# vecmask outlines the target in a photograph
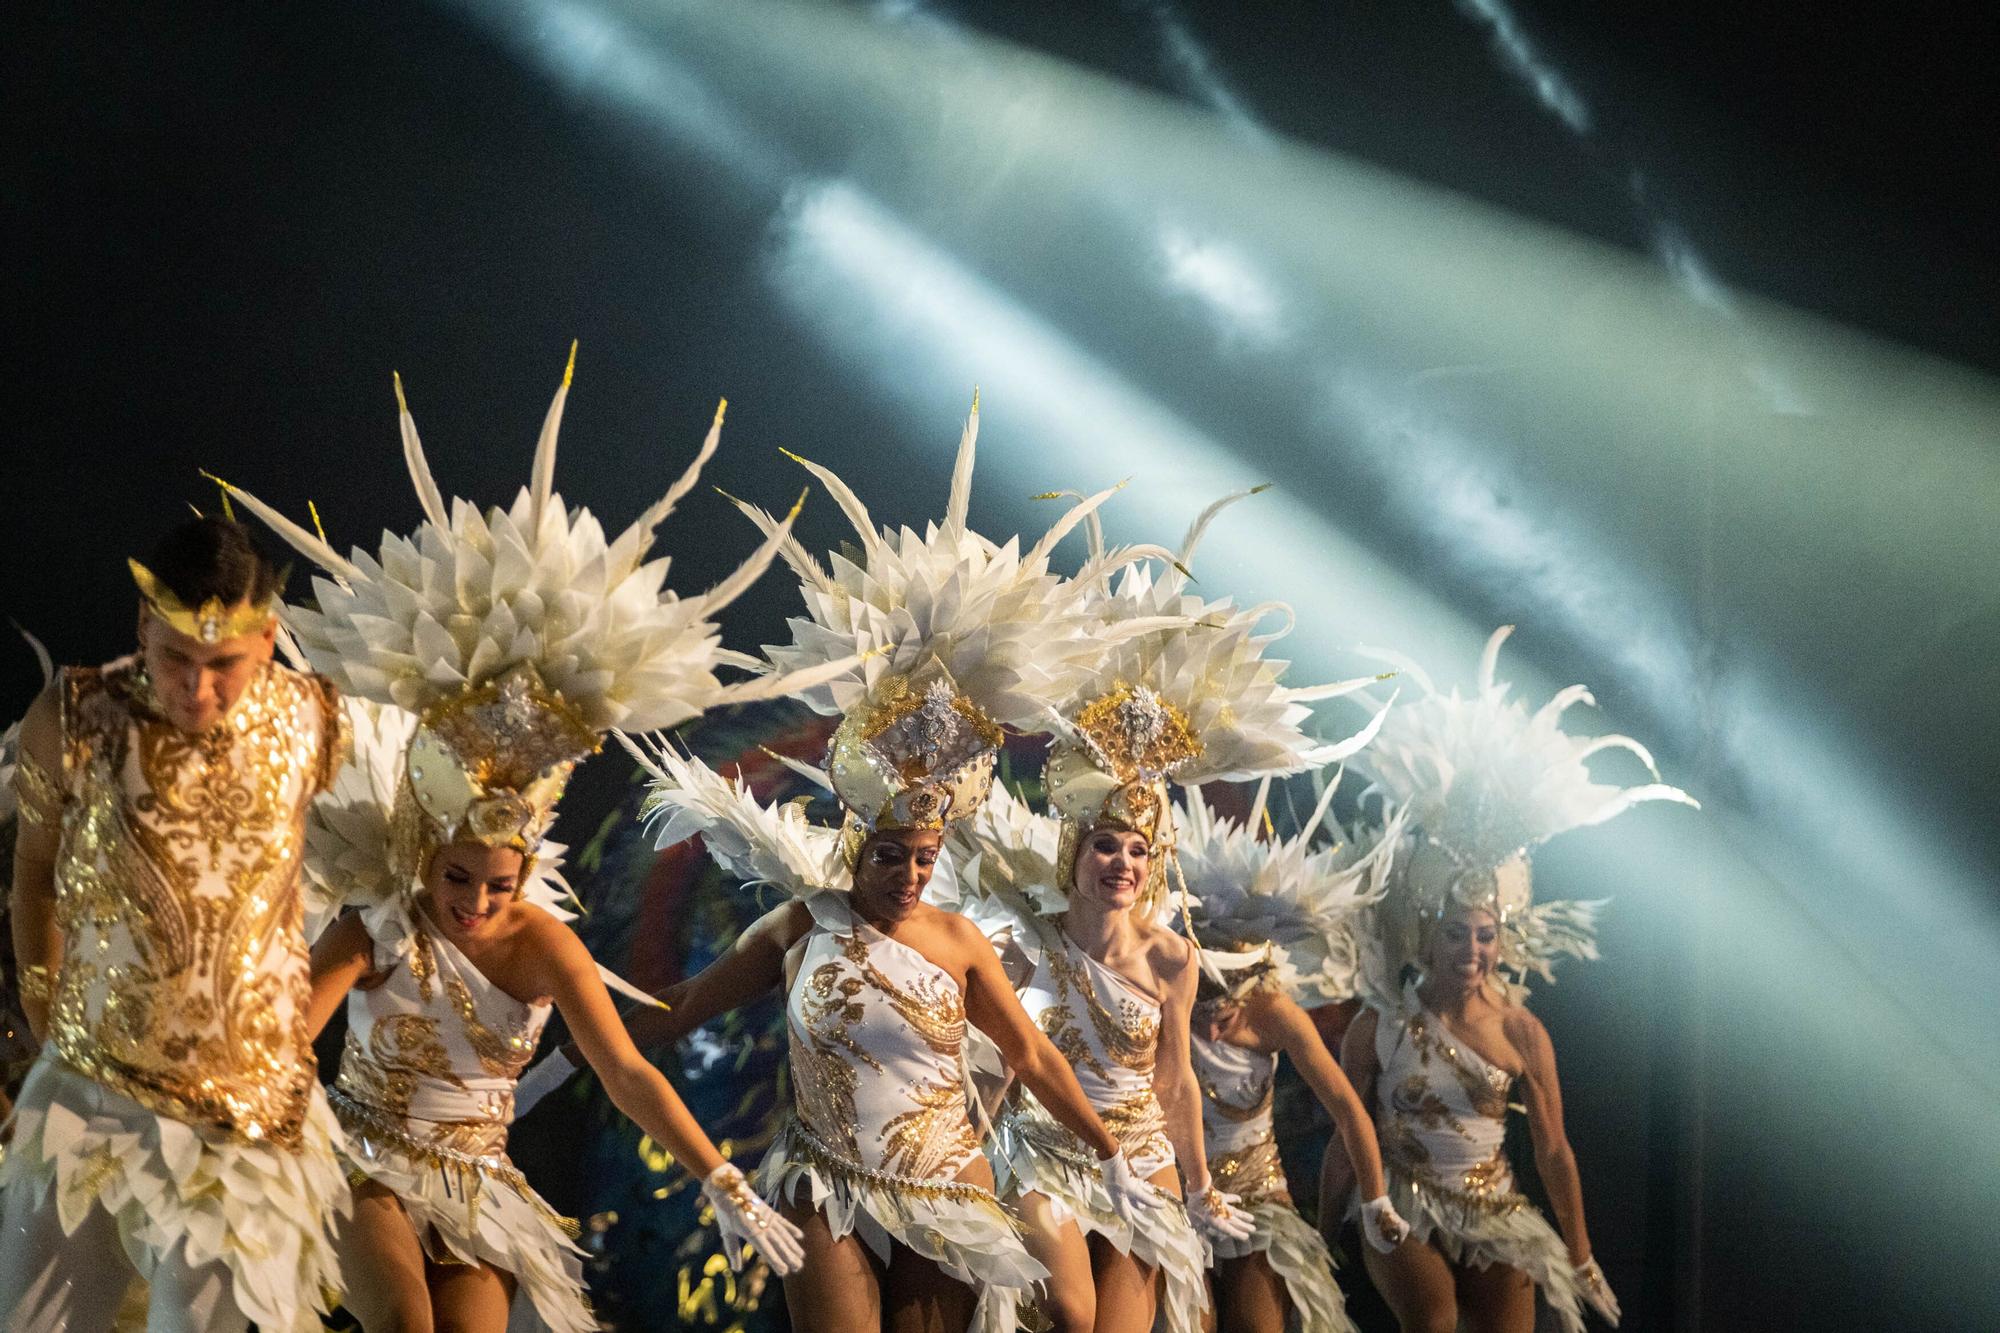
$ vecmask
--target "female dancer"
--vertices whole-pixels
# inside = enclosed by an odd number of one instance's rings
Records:
[[[1088,677],[1055,713],[1057,736],[1043,775],[1052,817],[1035,820],[1016,804],[995,800],[991,817],[969,825],[969,845],[982,856],[978,890],[1011,915],[993,922],[1028,1012],[1077,1069],[1088,1097],[1138,1166],[1167,1193],[1186,1185],[1186,1205],[1135,1229],[1112,1214],[1082,1166],[1080,1148],[1027,1089],[1016,1089],[998,1118],[999,1176],[1027,1227],[1030,1247],[1052,1274],[1042,1311],[1056,1329],[1125,1333],[1150,1329],[1161,1300],[1173,1333],[1191,1333],[1206,1307],[1208,1247],[1196,1228],[1240,1242],[1251,1234],[1253,1221],[1210,1177],[1201,1128],[1200,1098],[1187,1046],[1199,958],[1195,946],[1162,924],[1174,834],[1168,779],[1183,783],[1290,772],[1338,758],[1365,743],[1374,726],[1343,744],[1313,750],[1297,727],[1308,714],[1302,701],[1342,690],[1287,691],[1261,653],[1273,637],[1255,631],[1272,606],[1243,610],[1184,594],[1186,568],[1203,529],[1228,498],[1199,517],[1169,573],[1157,585],[1142,566],[1132,566],[1094,604],[1101,650]]]
[[[834,474],[807,462],[852,520],[861,550],[824,571],[795,542],[785,544],[812,618],[794,622],[794,644],[766,651],[780,669],[837,671],[803,698],[821,711],[841,715],[824,774],[808,770],[838,796],[845,818],[839,831],[810,826],[795,805],[766,809],[700,765],[664,748],[649,756],[665,846],[700,831],[710,852],[742,879],[784,886],[795,898],[760,920],[713,966],[669,993],[673,1013],[649,1023],[648,1039],[676,1036],[781,984],[786,989],[793,1116],[765,1158],[759,1184],[805,1232],[805,1262],[786,1284],[795,1329],[873,1326],[954,1333],[1013,1306],[1046,1271],[1024,1248],[1013,1220],[999,1205],[968,1109],[967,1027],[980,1030],[1082,1145],[1085,1170],[1122,1226],[1161,1205],[1084,1098],[1068,1065],[1023,1013],[990,945],[968,922],[923,902],[947,829],[976,813],[988,795],[1002,725],[1038,719],[1100,652],[1085,605],[1092,583],[1062,580],[1048,570],[1049,549],[1111,493],[1080,502],[1027,552],[993,543],[966,526],[977,423],[977,401],[960,443],[945,519],[924,532],[876,530],[859,500]],[[781,530],[768,514],[745,509],[774,536]]]
[[[795,682],[780,678],[723,688],[712,673],[721,657],[711,617],[772,560],[785,529],[706,597],[682,600],[662,591],[663,562],[643,563],[653,530],[716,446],[720,412],[693,469],[615,544],[587,511],[568,512],[550,487],[567,374],[545,421],[533,478],[509,511],[443,506],[406,407],[401,415],[406,457],[429,520],[411,540],[387,538],[378,557],[347,560],[249,496],[238,496],[334,577],[317,585],[318,609],[291,613],[302,653],[356,697],[361,750],[308,836],[314,876],[364,910],[337,921],[314,950],[310,1024],[316,1031],[351,987],[349,1036],[332,1102],[346,1132],[355,1208],[340,1237],[350,1305],[368,1328],[503,1329],[515,1291],[524,1290],[540,1325],[565,1332],[595,1328],[581,1290],[580,1250],[504,1154],[515,1082],[554,1003],[622,1108],[699,1175],[735,1262],[747,1241],[781,1274],[801,1258],[798,1231],[769,1211],[718,1153],[665,1081],[634,1049],[581,942],[528,894],[568,773],[611,726],[668,727],[714,705],[781,692]]]
[[[1047,1271],[1030,1255],[992,1191],[993,1177],[971,1117],[964,1044],[974,1028],[994,1044],[1009,1067],[1087,1147],[1087,1169],[1124,1223],[1146,1228],[1163,1200],[1143,1180],[1088,1102],[1061,1054],[1025,1015],[991,945],[971,922],[922,900],[942,855],[942,830],[880,825],[862,835],[850,861],[838,832],[809,826],[794,805],[765,809],[696,762],[663,750],[650,758],[660,808],[671,816],[659,840],[664,847],[698,830],[723,866],[744,879],[783,886],[796,896],[754,923],[719,961],[665,993],[670,1011],[645,1017],[648,1040],[672,1040],[782,984],[785,996],[794,1108],[760,1171],[759,1186],[805,1234],[805,1262],[785,1283],[792,1325],[804,1333],[862,1326],[950,1333],[1003,1319]],[[942,803],[961,810],[978,797],[961,783]]]
[[[1401,852],[1377,918],[1380,956],[1364,968],[1371,1004],[1352,1024],[1343,1043],[1343,1066],[1358,1091],[1374,1105],[1390,1195],[1411,1225],[1411,1237],[1390,1254],[1365,1253],[1365,1266],[1407,1333],[1468,1327],[1479,1333],[1524,1333],[1535,1326],[1538,1297],[1570,1333],[1582,1330],[1584,1302],[1615,1327],[1619,1307],[1589,1245],[1576,1162],[1564,1132],[1554,1050],[1545,1028],[1521,1003],[1527,973],[1548,977],[1559,955],[1595,957],[1593,903],[1532,904],[1529,849],[1565,830],[1602,822],[1645,800],[1693,801],[1683,791],[1657,782],[1627,789],[1594,783],[1584,761],[1599,750],[1622,747],[1653,767],[1643,747],[1625,737],[1573,738],[1558,726],[1563,711],[1590,696],[1574,686],[1532,714],[1495,681],[1495,663],[1508,626],[1488,640],[1474,697],[1438,696],[1421,670],[1406,668],[1427,696],[1395,710],[1370,757],[1380,791],[1406,812],[1416,835]],[[1502,1144],[1508,1100],[1519,1084],[1539,1172],[1556,1214],[1560,1235],[1516,1190]]]
[[[1341,844],[1314,850],[1309,843],[1326,815],[1336,784],[1329,784],[1300,834],[1288,839],[1255,836],[1269,793],[1261,789],[1245,824],[1222,821],[1193,789],[1179,818],[1178,858],[1199,908],[1195,919],[1205,965],[1194,1013],[1191,1053],[1200,1090],[1206,1148],[1219,1187],[1240,1197],[1256,1228],[1246,1240],[1217,1239],[1212,1272],[1219,1326],[1226,1332],[1280,1333],[1295,1312],[1305,1333],[1349,1333],[1352,1329],[1324,1239],[1294,1208],[1272,1124],[1274,1085],[1279,1054],[1287,1054],[1331,1116],[1343,1151],[1337,1151],[1360,1186],[1366,1242],[1380,1250],[1393,1250],[1408,1230],[1385,1195],[1379,1150],[1365,1105],[1342,1073],[1302,1003],[1318,1004],[1355,992],[1352,917],[1379,893],[1394,851],[1393,831],[1358,856]]]

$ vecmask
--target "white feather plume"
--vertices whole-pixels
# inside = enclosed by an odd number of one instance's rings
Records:
[[[1055,815],[1039,814],[1003,783],[997,783],[977,814],[952,826],[947,835],[953,858],[967,867],[961,892],[967,899],[983,895],[1039,915],[1059,913],[1068,905],[1068,886],[1056,864],[1062,825]],[[937,899],[927,891],[927,898],[937,903]]]
[[[663,741],[647,744],[621,734],[620,738],[650,775],[651,788],[645,809],[658,848],[668,847],[700,834],[709,853],[733,876],[748,883],[773,885],[802,899],[822,890],[846,887],[850,878],[841,857],[838,831],[810,823],[798,801],[762,806],[746,787],[715,772],[700,760]]]
[[[772,536],[739,569],[706,594],[683,598],[665,586],[669,561],[644,559],[654,531],[715,447],[723,418],[719,410],[693,469],[623,534],[612,540],[589,510],[569,510],[552,488],[556,433],[568,387],[567,373],[538,443],[531,481],[508,508],[481,509],[460,498],[445,502],[430,470],[406,405],[400,413],[406,462],[426,517],[411,538],[385,533],[375,554],[356,548],[347,559],[257,498],[231,486],[230,493],[330,575],[313,580],[316,607],[291,607],[286,615],[305,659],[346,693],[416,712],[526,662],[595,730],[666,728],[719,704],[778,696],[810,680],[759,679],[725,687],[714,672],[726,660],[712,617],[768,565],[788,536],[790,518],[774,523]]]
[[[1363,839],[1344,839],[1313,847],[1326,815],[1325,799],[1299,832],[1288,838],[1258,837],[1257,826],[1264,807],[1263,792],[1247,823],[1218,817],[1197,789],[1189,789],[1177,817],[1178,860],[1197,907],[1193,913],[1196,935],[1205,950],[1237,950],[1256,945],[1271,945],[1279,983],[1300,1005],[1311,1007],[1345,999],[1357,994],[1359,961],[1356,927],[1359,911],[1382,897],[1402,826],[1399,818]]]
[[[1510,686],[1496,677],[1498,651],[1513,629],[1505,625],[1492,634],[1483,652],[1476,688],[1470,696],[1435,691],[1420,671],[1411,674],[1425,686],[1423,698],[1401,704],[1383,726],[1364,762],[1379,789],[1393,805],[1408,806],[1410,821],[1429,840],[1448,848],[1461,867],[1490,868],[1567,830],[1602,823],[1639,803],[1663,800],[1699,807],[1688,793],[1662,782],[1649,752],[1637,741],[1623,735],[1573,736],[1561,729],[1561,718],[1570,708],[1595,702],[1584,686],[1569,686],[1537,710],[1508,697]],[[1630,787],[1595,781],[1587,762],[1594,755],[1613,748],[1633,754],[1653,781]]]
[[[1280,683],[1287,662],[1266,658],[1267,649],[1291,630],[1292,609],[1277,601],[1239,609],[1230,599],[1208,600],[1189,591],[1189,563],[1207,526],[1224,507],[1265,488],[1259,487],[1220,499],[1197,518],[1176,554],[1157,576],[1145,562],[1125,564],[1115,578],[1101,577],[1088,607],[1098,622],[1089,637],[1100,646],[1087,673],[1057,711],[1067,715],[1121,684],[1149,690],[1184,713],[1201,743],[1201,753],[1171,776],[1183,785],[1296,773],[1338,761],[1365,747],[1381,725],[1390,705],[1381,705],[1357,733],[1335,742],[1315,742],[1301,728],[1312,715],[1308,703],[1359,691],[1379,679],[1372,676],[1314,687],[1292,688]],[[1068,725],[1056,717],[1052,729],[1064,733]]]
[[[301,880],[306,903],[306,937],[312,941],[345,908],[370,908],[419,887],[399,880],[389,858],[391,813],[403,771],[403,754],[418,723],[414,713],[346,695],[340,700],[352,741],[349,757],[330,787],[316,798],[308,812]],[[545,838],[538,846],[529,872],[518,888],[520,899],[567,923],[579,917],[581,904],[563,872],[567,845]],[[652,1006],[659,1002],[601,964],[597,972],[610,989]]]
[[[834,553],[824,570],[794,541],[781,551],[800,578],[808,615],[790,620],[793,643],[765,647],[766,656],[781,670],[805,671],[860,656],[859,663],[798,696],[822,714],[843,714],[855,708],[889,677],[915,674],[934,661],[948,671],[955,685],[1003,725],[1036,726],[1052,702],[1067,696],[1086,675],[1102,644],[1090,635],[1099,626],[1087,609],[1090,588],[1113,563],[1134,558],[1134,551],[1106,555],[1072,581],[1052,571],[1049,552],[1065,535],[1092,515],[1117,488],[1080,498],[1024,553],[1019,536],[998,545],[966,525],[979,413],[976,398],[959,445],[945,516],[918,533],[907,527],[877,530],[865,506],[849,486],[825,467],[797,458],[831,492],[859,538],[855,556]],[[778,529],[770,514],[739,501],[739,506],[769,534]]]
[[[12,823],[18,815],[18,797],[15,781],[19,758],[19,743],[21,720],[17,719],[0,732],[0,829]],[[17,626],[17,630],[36,655],[45,686],[54,679],[54,667],[47,649],[36,637]],[[11,880],[11,867],[7,876]]]
[[[400,880],[391,866],[391,814],[404,772],[404,754],[418,722],[413,712],[344,694],[340,700],[350,738],[349,755],[328,789],[315,799],[308,813],[301,879],[307,896],[309,920],[327,921],[344,906],[368,907],[385,901],[414,887]]]

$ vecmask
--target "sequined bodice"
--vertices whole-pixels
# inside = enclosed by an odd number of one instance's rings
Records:
[[[1273,1133],[1272,1106],[1278,1055],[1259,1052],[1224,1041],[1210,1041],[1197,1035],[1191,1039],[1190,1057],[1202,1096],[1204,1131],[1210,1153],[1231,1150]]]
[[[1399,1015],[1381,1014],[1376,1039],[1379,1072],[1377,1077],[1378,1133],[1385,1164],[1440,1191],[1476,1199],[1512,1195],[1513,1181],[1502,1147],[1512,1076],[1459,1041],[1436,1015],[1422,1008],[1411,991]]]
[[[197,737],[181,732],[156,712],[135,659],[100,668],[65,670],[61,678],[63,760],[56,910],[66,949],[51,1018],[51,1039],[64,1062],[158,1113],[219,1128],[243,1140],[295,1141],[317,1076],[304,1020],[310,979],[298,879],[306,806],[328,783],[340,757],[339,718],[331,686],[318,678],[267,665],[217,727]]]
[[[787,1015],[795,1109],[802,1125],[832,1151],[857,1166],[914,1179],[954,1179],[979,1153],[979,1137],[970,1123],[961,1055],[966,1030],[963,997],[955,978],[911,948],[881,934],[849,912],[844,895],[826,893],[809,901],[815,921],[788,996]]]
[[[1288,1185],[1278,1153],[1272,1114],[1277,1054],[1257,1052],[1228,1042],[1207,1040],[1197,1035],[1191,1038],[1190,1058],[1201,1094],[1205,1145],[1209,1166],[1217,1187],[1239,1196],[1246,1203],[1274,1200],[1289,1201]]]
[[[349,1026],[336,1087],[347,1097],[385,1114],[403,1119],[465,1127],[465,1144],[486,1152],[499,1151],[512,1118],[515,1082],[534,1052],[551,1006],[519,1002],[488,980],[460,950],[427,923],[421,910],[397,901],[362,914],[375,945],[376,966],[388,975],[377,987],[351,991],[347,1007]]]
[[[1164,1117],[1153,1089],[1161,1007],[1113,970],[1090,956],[1057,928],[1046,932],[1051,944],[1034,959],[1034,972],[1019,994],[1024,1008],[1071,1066],[1088,1100],[1133,1160],[1162,1165],[1173,1162],[1173,1153],[1164,1131]],[[1016,1095],[1031,1100],[1023,1089]]]

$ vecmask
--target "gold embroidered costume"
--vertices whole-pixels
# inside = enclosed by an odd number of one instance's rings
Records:
[[[1439,692],[1419,666],[1398,663],[1423,696],[1396,709],[1365,761],[1385,802],[1409,830],[1390,833],[1399,843],[1384,897],[1360,937],[1363,996],[1377,1012],[1377,1124],[1389,1195],[1417,1239],[1466,1266],[1506,1264],[1530,1275],[1541,1300],[1570,1333],[1583,1329],[1578,1282],[1562,1239],[1515,1188],[1502,1144],[1511,1076],[1456,1039],[1440,1018],[1424,1009],[1418,987],[1433,931],[1454,910],[1488,911],[1499,928],[1499,965],[1489,979],[1504,1003],[1522,999],[1530,975],[1548,979],[1562,956],[1596,958],[1595,902],[1533,902],[1530,858],[1533,848],[1565,831],[1604,822],[1645,801],[1697,804],[1685,791],[1662,783],[1646,747],[1626,736],[1578,737],[1559,725],[1570,707],[1594,702],[1583,685],[1567,687],[1537,710],[1509,697],[1510,685],[1497,679],[1497,658],[1511,625],[1488,638],[1471,696]],[[1609,749],[1634,756],[1653,780],[1631,788],[1595,781],[1586,760]]]
[[[355,1171],[395,1192],[431,1257],[445,1262],[486,1263],[513,1275],[544,1326],[558,1333],[584,1333],[596,1327],[582,1292],[582,1252],[573,1244],[574,1226],[542,1201],[505,1153],[516,1081],[534,1051],[551,1006],[522,1004],[495,986],[407,900],[398,897],[363,911],[381,984],[350,993],[349,1027],[332,1101],[346,1134],[347,1155]]]
[[[427,519],[409,539],[387,535],[378,553],[345,557],[249,495],[231,493],[327,573],[315,581],[315,605],[285,612],[303,654],[356,696],[357,762],[315,810],[306,868],[327,902],[361,907],[381,984],[349,994],[350,1037],[334,1096],[353,1172],[394,1192],[433,1259],[491,1263],[518,1281],[517,1322],[569,1333],[592,1328],[578,1252],[556,1216],[509,1163],[504,1151],[516,1080],[531,1056],[549,1009],[512,999],[429,925],[415,899],[435,852],[460,841],[521,852],[520,899],[565,920],[553,889],[555,844],[545,841],[569,775],[612,728],[669,728],[715,706],[777,696],[803,682],[776,675],[724,686],[715,671],[729,662],[712,619],[767,567],[789,535],[789,519],[740,567],[707,593],[683,599],[665,586],[667,560],[648,557],[655,530],[688,491],[720,440],[720,408],[695,461],[665,495],[614,540],[587,509],[569,510],[553,487],[558,432],[571,378],[567,369],[543,424],[528,484],[505,510],[443,500],[397,382],[405,462]],[[607,983],[653,1002],[600,968]]]
[[[1360,688],[1366,681],[1299,690],[1280,684],[1282,665],[1263,657],[1276,635],[1257,631],[1265,617],[1285,612],[1274,604],[1243,609],[1190,594],[1188,567],[1208,523],[1239,494],[1214,504],[1195,521],[1177,554],[1154,553],[1166,571],[1156,578],[1146,562],[1096,574],[1088,607],[1099,652],[1038,724],[1053,740],[1043,775],[1049,812],[1037,817],[1012,798],[997,798],[957,836],[961,856],[978,856],[980,875],[967,910],[1016,963],[1014,981],[1028,1012],[1070,1057],[1088,1100],[1126,1146],[1142,1175],[1176,1164],[1153,1087],[1160,1004],[1078,947],[1060,926],[1082,842],[1095,827],[1112,826],[1138,833],[1149,843],[1149,876],[1132,911],[1138,919],[1165,920],[1181,902],[1173,890],[1175,835],[1172,785],[1294,772],[1331,761],[1365,744],[1381,717],[1342,743],[1315,745],[1302,730],[1310,701]],[[1161,1310],[1171,1333],[1193,1333],[1207,1307],[1208,1243],[1183,1208],[1161,1208],[1138,1229],[1115,1217],[1074,1136],[1060,1129],[1025,1090],[1015,1089],[997,1124],[998,1172],[1004,1194],[1040,1193],[1080,1226],[1161,1270],[1166,1286]],[[1092,569],[1106,560],[1099,532],[1092,530]]]
[[[1564,1241],[1516,1186],[1504,1151],[1505,1119],[1513,1077],[1455,1038],[1442,1019],[1424,1009],[1413,983],[1395,1008],[1379,1014],[1376,1041],[1378,1063],[1376,1119],[1389,1196],[1416,1240],[1427,1242],[1455,1263],[1482,1268],[1497,1262],[1524,1272],[1537,1284],[1539,1298],[1568,1333],[1582,1333],[1584,1322],[1575,1275]]]
[[[1201,1092],[1205,1146],[1216,1187],[1236,1195],[1257,1224],[1248,1241],[1218,1237],[1212,1242],[1217,1259],[1234,1259],[1261,1253],[1284,1284],[1303,1333],[1353,1333],[1356,1327],[1345,1309],[1343,1296],[1334,1278],[1334,1261],[1320,1233],[1300,1216],[1292,1200],[1278,1149],[1272,1115],[1277,1056],[1225,1042],[1206,1040],[1197,1033],[1191,1039],[1190,1053]],[[1337,1142],[1328,1151],[1341,1151]]]
[[[1089,586],[1052,573],[1048,552],[1112,493],[1081,499],[1025,553],[1017,539],[998,545],[966,526],[978,415],[976,401],[960,443],[944,519],[919,531],[876,529],[858,497],[833,473],[806,462],[853,523],[859,551],[832,556],[826,569],[795,544],[783,552],[801,581],[809,617],[792,620],[793,643],[765,649],[776,667],[813,672],[848,663],[799,695],[819,712],[841,715],[824,771],[806,770],[838,797],[844,813],[840,830],[813,827],[795,805],[767,808],[702,765],[667,748],[649,756],[662,847],[700,832],[711,855],[741,879],[782,886],[806,902],[814,921],[786,1001],[794,1093],[793,1114],[764,1159],[758,1183],[770,1198],[807,1202],[823,1214],[835,1238],[857,1233],[885,1263],[900,1244],[979,1292],[976,1325],[1004,1316],[1047,1272],[1024,1248],[1013,1221],[989,1189],[957,1179],[980,1155],[971,1117],[963,994],[944,969],[853,916],[845,897],[860,848],[876,830],[949,829],[974,815],[990,795],[1003,725],[1030,725],[1083,675],[1101,645],[1087,637]],[[954,872],[941,859],[930,887],[943,893]],[[758,524],[775,531],[771,516],[744,506]]]
[[[333,1148],[337,1133],[320,1090],[304,1025],[310,978],[298,878],[307,803],[327,785],[340,758],[339,711],[328,682],[268,663],[217,725],[199,736],[182,733],[160,714],[134,658],[99,669],[69,669],[60,674],[61,773],[45,774],[23,761],[23,817],[59,825],[55,906],[65,951],[53,984],[48,1043],[24,1090],[0,1182],[10,1190],[56,1190],[66,1233],[97,1206],[110,1213],[139,1272],[180,1244],[187,1264],[227,1263],[240,1311],[266,1329],[317,1328],[324,1292],[338,1286],[328,1226],[346,1196]]]

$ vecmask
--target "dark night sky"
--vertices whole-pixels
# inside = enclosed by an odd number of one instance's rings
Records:
[[[417,519],[398,461],[389,370],[400,370],[445,489],[494,502],[513,493],[571,337],[583,344],[560,481],[566,498],[621,522],[666,485],[727,393],[731,426],[708,480],[737,494],[788,500],[800,482],[771,444],[837,455],[909,429],[896,410],[785,326],[755,274],[766,220],[691,178],[661,180],[634,167],[630,141],[448,9],[402,1],[313,6],[18,4],[0,9],[0,106],[5,112],[4,380],[12,391],[5,453],[14,520],[0,529],[0,611],[45,638],[59,661],[98,661],[127,649],[132,601],[122,564],[191,503],[214,501],[194,469],[205,465],[296,513],[315,498],[338,546]],[[1990,373],[2000,373],[2000,156],[1992,7],[1829,7],[1518,0],[1520,18],[1600,113],[1595,147],[1581,147],[1494,65],[1486,36],[1448,2],[1177,5],[1247,105],[1281,133],[1639,252],[1625,163],[1643,163],[1649,196],[1684,228],[1728,284]],[[994,35],[1178,96],[1141,1],[1080,5],[969,0],[937,7]],[[1958,745],[1947,718],[1896,756],[1915,790],[1990,825],[1992,746]],[[751,535],[718,499],[694,498],[663,534],[681,586],[702,587],[742,557]],[[1809,1255],[1813,1222],[1785,1212],[1784,1171],[1822,1172],[1801,1136],[1797,1162],[1743,1177],[1738,1213]],[[1759,1233],[1714,1236],[1710,1293],[1772,1292]],[[1866,1304],[1866,1276],[1826,1286],[1815,1323],[1713,1320],[1703,1327],[1830,1327]],[[724,622],[739,647],[776,636],[789,599],[761,591]],[[0,715],[24,708],[37,680],[29,654],[0,645]],[[654,471],[590,464],[653,443]],[[571,807],[601,798],[610,773],[580,787]],[[1983,653],[1992,616],[1962,651]]]

